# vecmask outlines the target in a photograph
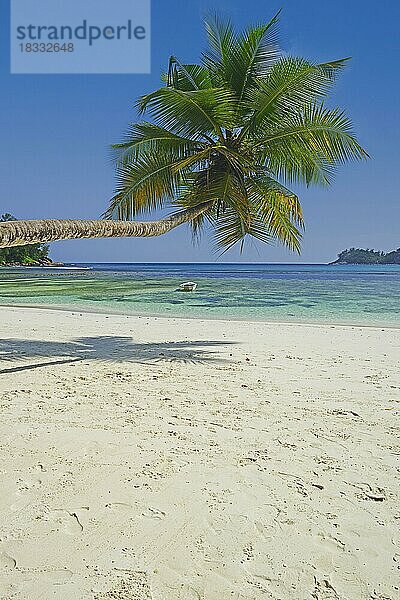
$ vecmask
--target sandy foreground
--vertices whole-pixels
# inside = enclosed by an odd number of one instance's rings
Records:
[[[399,454],[396,433],[400,395],[400,331],[395,329],[294,325],[116,316],[18,308],[0,308],[1,493],[0,502],[0,599],[245,600],[264,599],[295,600],[393,600],[400,597],[399,507],[396,474]]]

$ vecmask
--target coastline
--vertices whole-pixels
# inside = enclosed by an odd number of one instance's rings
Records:
[[[40,597],[108,599],[114,597],[186,599],[207,596],[220,599],[273,597],[294,600],[305,597],[323,597],[323,589],[346,598],[394,597],[396,582],[393,539],[397,507],[395,422],[400,394],[398,330],[350,326],[119,315],[3,306],[0,310],[0,396],[2,404],[2,488],[8,492],[1,498],[3,539],[0,549],[0,596]]]
[[[216,271],[212,265],[152,265],[128,264],[124,266],[112,265],[92,265],[93,269],[17,269],[5,271],[0,278],[0,302],[5,305],[21,305],[97,313],[180,318],[261,322],[329,324],[351,326],[400,327],[398,300],[400,293],[400,268],[396,266],[357,268],[345,266],[334,268],[321,266],[239,265],[220,265]],[[195,293],[183,294],[177,291],[181,282],[195,280],[199,286]]]
[[[123,310],[119,312],[105,308],[102,310],[97,307],[92,309],[86,306],[62,305],[36,304],[30,303],[22,304],[8,303],[0,303],[0,310],[3,308],[35,309],[49,311],[57,311],[74,314],[78,313],[99,315],[157,319],[176,320],[199,321],[229,323],[231,322],[256,324],[261,323],[268,325],[297,326],[329,328],[336,327],[351,328],[370,328],[380,330],[400,330],[400,326],[383,323],[348,322],[331,321],[325,320],[305,321],[296,320],[290,321],[286,321],[261,318],[258,319],[245,317],[241,318],[237,317],[238,316],[222,318],[218,315],[211,315],[207,316],[157,313],[137,312],[127,312]]]

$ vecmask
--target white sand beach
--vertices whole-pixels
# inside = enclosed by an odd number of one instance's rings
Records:
[[[400,330],[380,328],[193,320],[106,315],[28,308],[1,308],[0,374],[1,432],[0,597],[4,600],[104,600],[108,599],[145,600],[393,600],[400,597],[399,511],[396,469],[399,453],[397,431],[400,394]]]

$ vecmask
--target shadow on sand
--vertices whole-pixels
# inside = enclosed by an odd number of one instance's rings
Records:
[[[37,340],[4,339],[0,340],[0,362],[15,363],[19,361],[24,362],[28,359],[43,357],[46,361],[0,368],[0,374],[12,373],[46,366],[66,364],[83,360],[92,360],[112,362],[137,362],[142,363],[163,361],[193,363],[221,363],[225,360],[217,354],[219,348],[235,344],[235,342],[210,340],[165,342],[153,343],[135,343],[131,337],[115,336],[80,337],[68,342],[57,342]],[[50,357],[56,359],[50,361]]]

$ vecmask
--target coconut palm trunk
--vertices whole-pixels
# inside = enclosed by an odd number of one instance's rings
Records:
[[[170,215],[165,218],[155,221],[144,221],[92,220],[41,220],[11,221],[0,223],[0,248],[3,248],[70,239],[80,239],[118,237],[153,237],[162,235],[182,224],[191,221],[208,210],[213,203],[210,201],[189,209]]]

